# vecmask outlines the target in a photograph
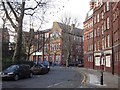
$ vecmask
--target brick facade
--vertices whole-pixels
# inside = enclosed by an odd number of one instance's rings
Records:
[[[64,64],[66,63],[67,55],[66,48],[68,43],[68,45],[71,45],[72,44],[71,51],[71,61],[69,62],[78,61],[82,61],[83,57],[83,30],[81,29],[75,28],[73,24],[73,26],[69,26],[70,30],[72,30],[72,32],[67,32],[66,25],[58,22],[54,22],[53,25],[53,26],[48,32],[40,31],[45,33],[41,34],[43,33],[38,33],[41,35],[45,35],[44,36],[44,41],[46,41],[45,39],[49,39],[48,40],[42,47],[41,50],[38,50],[42,52],[42,54],[43,55],[39,56],[43,58],[40,58],[39,59],[41,59],[41,61],[46,60],[50,62],[51,63],[56,62],[54,63],[60,64]],[[35,58],[37,62],[38,61],[40,60],[38,60],[38,56],[36,57],[34,54],[33,61]],[[68,38],[69,35],[70,39],[71,41],[72,39],[72,43],[71,42],[67,42]],[[33,50],[39,46],[33,45]],[[39,34],[36,32],[35,36],[36,36]],[[40,46],[43,43],[39,43]],[[43,39],[43,36],[42,37],[41,39]],[[36,41],[38,41],[37,39]]]
[[[85,67],[93,68],[95,69],[102,70],[102,68],[100,67],[104,66],[104,70],[107,71],[114,73],[120,74],[118,71],[119,71],[119,67],[120,61],[119,57],[120,57],[119,49],[120,39],[118,34],[120,33],[119,26],[118,24],[120,23],[120,10],[119,5],[120,7],[120,2],[99,2],[97,5],[96,2],[91,3],[96,6],[92,6],[93,10],[93,16],[90,18],[93,18],[93,44],[93,49],[94,55],[93,62],[91,65],[89,62],[85,62],[86,60],[85,61],[86,57],[84,60]],[[86,30],[85,25],[87,23],[89,23],[89,19],[87,19],[84,23],[84,26],[85,30],[84,34],[85,36],[87,32],[88,34],[91,30],[89,27],[88,30]],[[83,39],[85,40],[84,43],[87,46],[84,46],[84,49],[88,49],[86,48],[89,47],[89,43],[90,44],[87,39]],[[88,53],[90,52],[86,50],[85,52]]]
[[[113,21],[112,19],[113,27],[112,25],[113,29],[113,33],[112,31],[113,37],[113,51],[114,55],[113,53],[114,57],[114,68],[115,68],[114,72],[119,74],[120,76],[120,24],[119,26],[120,22],[120,2],[116,3],[112,3],[112,9],[113,13],[112,11],[113,15]]]
[[[93,18],[92,13],[93,15],[93,10],[91,9],[88,13],[87,18],[86,16],[86,21],[84,23],[84,64],[86,68],[93,68]]]

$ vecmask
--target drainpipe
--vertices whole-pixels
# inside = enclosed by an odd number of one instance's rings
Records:
[[[114,55],[113,42],[113,19],[112,14],[113,16],[112,7],[112,3],[110,1],[110,10],[111,16],[110,14],[111,22],[111,27],[112,33],[111,37],[112,41],[112,73],[114,76]]]
[[[94,55],[94,12],[93,15],[93,19],[92,17],[93,23],[93,70],[95,68],[95,64]]]

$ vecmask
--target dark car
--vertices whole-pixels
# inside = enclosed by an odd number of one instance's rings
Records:
[[[50,66],[49,62],[45,60],[42,64],[48,69],[49,72],[50,70]]]
[[[30,66],[26,64],[19,64],[17,65],[12,65],[6,69],[4,70],[3,71],[1,74],[2,79],[4,80],[8,79],[12,79],[16,81],[17,80],[21,78],[28,77],[32,78],[30,77],[32,77],[32,73],[30,69]]]
[[[79,67],[84,67],[84,64],[82,63],[80,63],[76,66]]]
[[[48,73],[48,69],[42,64],[41,63],[33,65],[33,67],[31,67],[31,70],[33,74],[44,74]]]

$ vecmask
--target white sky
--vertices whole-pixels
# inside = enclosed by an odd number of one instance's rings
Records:
[[[60,2],[58,7],[53,9],[54,10],[58,9],[60,7],[61,8],[64,4],[65,7],[61,10],[56,10],[59,12],[55,13],[54,12],[54,16],[52,15],[46,15],[49,17],[47,17],[49,22],[48,23],[43,25],[42,28],[42,30],[52,28],[52,25],[54,21],[60,21],[60,19],[64,14],[65,16],[65,13],[71,14],[69,15],[77,18],[78,18],[78,22],[79,21],[81,25],[80,24],[79,28],[83,28],[83,23],[85,19],[86,15],[86,14],[89,10],[90,9],[89,6],[90,8],[89,3],[90,0],[55,0]],[[0,20],[0,27],[2,25],[1,21],[3,20]],[[30,22],[28,18],[27,23],[28,23]],[[28,24],[27,28],[29,25],[30,24]],[[36,25],[33,26],[36,27]],[[24,18],[26,18],[25,16]]]
[[[79,28],[83,28],[83,23],[85,19],[86,15],[86,14],[89,10],[90,9],[89,2],[91,0],[69,0],[68,3],[65,4],[65,8],[61,11],[55,14],[54,16],[50,17],[51,19],[49,23],[43,26],[45,27],[43,27],[44,29],[51,28],[54,21],[59,21],[62,15],[65,15],[63,14],[68,13],[72,15],[70,16],[77,17],[79,21],[81,24],[79,27]]]
[[[79,22],[80,22],[80,26],[78,28],[84,29],[83,28],[83,23],[85,19],[86,15],[90,8],[88,7],[90,7],[89,4],[90,0],[56,0],[60,2],[60,4],[57,9],[60,7],[62,7],[64,4],[65,7],[61,10],[57,10],[59,12],[55,13],[53,14],[55,15],[48,15],[48,17],[47,17],[49,22],[48,23],[43,25],[42,28],[42,30],[48,29],[52,28],[53,22],[56,21],[60,21],[60,19],[64,14],[65,16],[65,13],[71,14],[69,15],[77,18],[78,18]],[[0,21],[0,27],[2,24],[0,19]],[[29,20],[26,21],[29,23]],[[56,10],[56,9],[57,8],[53,9],[54,10]],[[29,29],[28,26],[27,29]],[[36,26],[35,24],[34,26]]]

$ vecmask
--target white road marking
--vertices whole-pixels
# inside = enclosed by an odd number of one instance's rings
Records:
[[[56,83],[52,85],[49,85],[48,88],[51,87],[56,86],[64,82],[58,82],[60,83]]]

